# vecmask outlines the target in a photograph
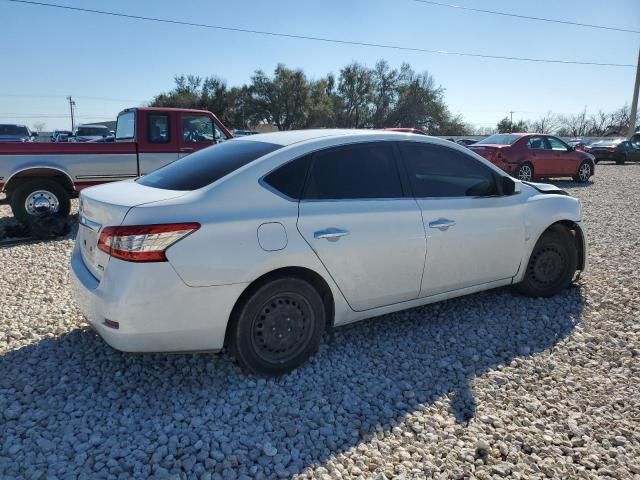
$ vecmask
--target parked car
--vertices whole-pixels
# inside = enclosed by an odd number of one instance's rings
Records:
[[[416,128],[392,127],[394,128],[386,128],[383,130],[389,131],[405,133],[410,133],[422,135],[428,135],[428,133],[422,129]]]
[[[79,125],[75,131],[71,141],[76,142],[85,142],[98,140],[102,138],[106,137],[112,132],[108,127],[100,125]]]
[[[159,108],[130,108],[119,113],[114,142],[0,144],[0,192],[5,191],[15,217],[23,223],[29,223],[33,217],[48,214],[65,217],[69,214],[70,199],[83,188],[102,183],[138,177],[190,153],[212,145],[233,136],[212,112],[198,110]],[[105,140],[108,136],[98,138]]]
[[[280,374],[299,366],[316,351],[326,328],[504,285],[514,285],[525,295],[548,297],[564,289],[587,263],[580,202],[553,185],[522,183],[464,147],[432,137],[371,130],[307,130],[246,136],[197,152],[136,180],[103,185],[80,192],[79,230],[71,261],[73,292],[82,311],[101,336],[116,349],[135,352],[220,350],[225,344],[245,369],[261,374]]]
[[[51,142],[67,142],[69,138],[73,135],[73,131],[63,130],[56,130],[51,134],[50,138]]]
[[[475,139],[460,139],[455,142],[461,145],[466,146],[467,146],[475,144],[479,141]]]
[[[572,147],[573,147],[577,150],[587,151],[592,142],[590,139],[580,138],[574,138],[569,140],[568,139],[567,144]]]
[[[616,164],[623,164],[627,161],[637,161],[637,154],[638,144],[634,143],[623,138],[619,138],[615,139],[602,140],[594,143],[586,150],[595,157],[595,162],[606,161],[615,161]]]
[[[39,135],[35,132],[32,132],[27,126],[15,124],[0,124],[0,142],[22,143],[34,141],[32,140]]]
[[[232,131],[234,137],[237,137],[251,135],[259,134],[261,132],[250,130],[239,130],[237,129]]]
[[[493,135],[469,147],[473,151],[477,153],[508,173],[524,181],[530,181],[536,178],[565,177],[570,177],[579,182],[587,182],[595,172],[595,163],[593,155],[575,149],[556,137],[544,134],[533,134],[511,133]]]

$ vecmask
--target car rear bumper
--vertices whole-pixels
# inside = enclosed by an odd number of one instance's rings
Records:
[[[247,284],[237,284],[207,287],[189,287],[181,280],[168,262],[138,264],[111,258],[103,278],[99,281],[92,275],[83,261],[77,244],[71,259],[71,277],[72,289],[77,303],[88,321],[108,344],[119,350],[130,352],[164,352],[213,351],[222,349],[228,319],[235,303]],[[118,322],[118,328],[107,326],[106,320]]]

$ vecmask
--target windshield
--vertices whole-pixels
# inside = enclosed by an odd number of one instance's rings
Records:
[[[29,132],[27,127],[18,125],[0,125],[0,135],[6,136],[29,137]]]
[[[496,134],[482,140],[473,145],[510,145],[522,137],[518,135],[502,134]]]
[[[597,147],[604,146],[604,147],[609,146],[615,146],[622,142],[624,140],[622,139],[614,139],[612,140],[602,140],[597,142],[592,145],[593,147]]]
[[[282,147],[281,145],[248,140],[234,140],[200,150],[163,167],[139,179],[139,183],[146,186],[163,189],[189,191],[198,189],[210,184],[249,163]]]
[[[79,136],[104,136],[109,134],[108,128],[104,127],[97,127],[81,126],[83,127],[78,127],[76,135]]]

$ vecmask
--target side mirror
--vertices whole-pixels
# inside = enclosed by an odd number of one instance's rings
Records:
[[[31,136],[35,138],[38,137],[38,133],[36,132],[31,132]]]
[[[516,183],[511,177],[505,176],[506,177],[502,177],[502,191],[503,195],[514,195],[516,192]]]
[[[576,151],[576,146],[569,146],[568,149],[568,151]]]

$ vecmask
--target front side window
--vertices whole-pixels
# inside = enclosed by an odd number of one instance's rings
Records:
[[[325,150],[314,154],[303,198],[313,200],[356,199],[381,198],[395,198],[402,197],[403,193],[392,145],[379,142],[367,144],[353,145]]]
[[[567,147],[565,143],[558,139],[554,137],[548,137],[547,139],[551,150],[562,151],[567,151]]]
[[[494,172],[475,159],[454,149],[441,146],[418,143],[403,143],[400,147],[414,195],[418,197],[454,197],[477,196],[492,196],[498,193]]]
[[[222,131],[218,125],[214,123],[214,129],[215,139],[216,143],[218,143],[228,140],[228,136]]]
[[[165,114],[149,114],[148,119],[148,142],[154,144],[165,144],[170,142],[170,124],[169,115]]]
[[[134,140],[135,136],[135,111],[131,111],[120,114],[117,119],[116,134],[116,141],[130,140]]]
[[[191,191],[204,187],[216,181],[238,169],[280,148],[281,145],[263,142],[238,140],[231,142],[226,142],[220,145],[203,149],[179,159],[144,176],[136,181],[142,185],[156,188],[172,190]]]
[[[528,138],[527,144],[527,148],[529,149],[538,150],[545,149],[545,142],[543,137],[535,136]]]
[[[214,126],[213,121],[209,116],[203,115],[186,115],[182,117],[182,131],[184,143],[214,143]]]

